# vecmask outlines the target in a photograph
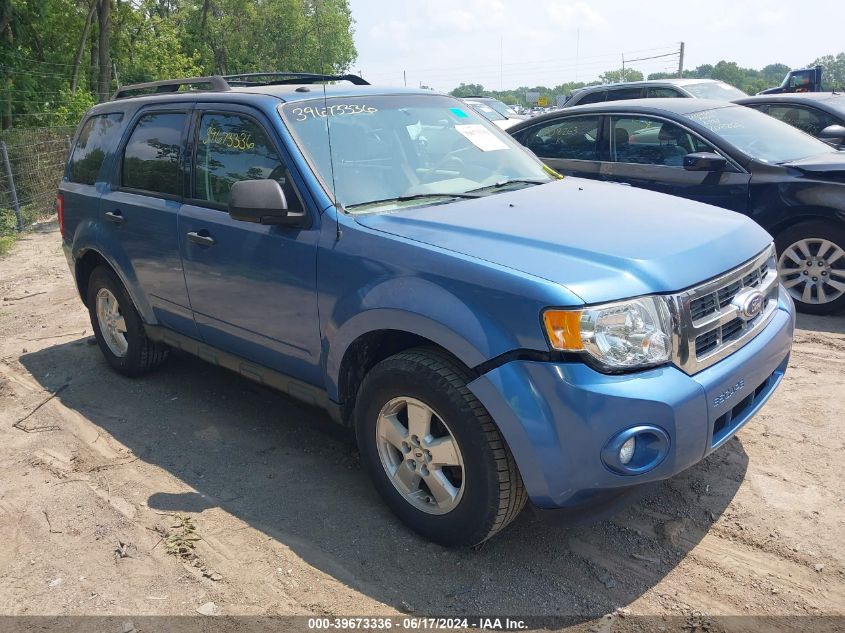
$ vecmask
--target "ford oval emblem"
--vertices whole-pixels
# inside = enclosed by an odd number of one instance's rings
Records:
[[[747,289],[737,294],[732,302],[739,312],[741,318],[747,321],[752,319],[759,315],[764,307],[765,295],[760,291],[753,289]]]

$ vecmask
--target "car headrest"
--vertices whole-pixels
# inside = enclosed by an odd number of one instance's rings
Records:
[[[615,143],[617,146],[629,144],[630,133],[625,129],[620,127],[616,127],[614,133],[615,139]]]
[[[657,138],[661,141],[679,141],[683,132],[681,129],[674,125],[669,123],[664,123],[661,127]]]

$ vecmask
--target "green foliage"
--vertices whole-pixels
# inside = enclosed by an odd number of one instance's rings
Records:
[[[599,78],[602,83],[613,83],[635,81],[640,81],[644,79],[643,73],[632,68],[619,68],[621,69],[605,71]]]
[[[354,24],[347,0],[110,0],[111,4],[110,55],[113,65],[111,91],[121,84],[185,76],[280,70],[338,73],[347,71],[358,56],[353,42]],[[0,0],[0,8],[11,1],[10,20],[0,20],[0,25],[8,24],[0,33],[0,120],[2,128],[45,127],[77,122],[79,117],[96,99],[98,28],[96,0]],[[76,91],[72,89],[74,73],[78,76]]]
[[[823,89],[827,91],[837,90],[838,91],[845,91],[845,51],[835,56],[831,55],[821,56],[808,66],[822,65],[824,68],[822,81]]]

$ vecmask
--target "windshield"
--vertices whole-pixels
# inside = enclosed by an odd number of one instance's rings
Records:
[[[698,98],[721,100],[730,101],[749,96],[742,91],[724,82],[715,82],[711,81],[701,83],[684,85],[683,88]]]
[[[491,99],[485,99],[484,103],[488,105],[499,113],[506,117],[518,116],[518,113],[514,109],[498,99]]]
[[[492,107],[489,103],[475,100],[465,99],[464,101],[474,108],[490,121],[505,120],[508,118]]]
[[[845,115],[845,96],[837,96],[825,100],[825,104],[829,106],[829,107],[842,115]]]
[[[742,106],[731,106],[686,114],[684,115],[713,132],[746,154],[761,161],[771,163],[780,163],[837,151],[828,145],[789,125],[758,111]]]
[[[453,98],[437,95],[392,95],[320,99],[287,103],[278,108],[301,150],[326,188],[334,193],[335,200],[350,212],[379,211],[449,201],[464,196],[488,195],[514,187],[548,182],[554,179],[553,173],[508,135],[497,128],[467,105]]]

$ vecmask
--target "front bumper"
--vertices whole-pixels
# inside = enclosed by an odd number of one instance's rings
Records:
[[[725,359],[691,377],[672,365],[624,375],[604,375],[581,363],[509,362],[472,381],[468,386],[489,411],[510,446],[533,504],[542,509],[582,507],[627,488],[668,478],[692,466],[733,436],[759,409],[774,391],[786,371],[796,318],[791,300],[781,287],[776,311],[770,323],[750,342]],[[630,427],[645,424],[660,427],[671,439],[667,455],[655,468],[638,475],[620,475],[603,465],[601,451],[612,437]]]

